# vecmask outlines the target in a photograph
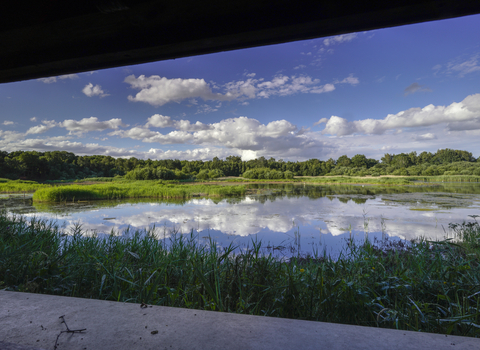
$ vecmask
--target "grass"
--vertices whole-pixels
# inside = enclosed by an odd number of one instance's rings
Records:
[[[392,185],[412,185],[413,183],[410,177],[361,177],[339,176],[322,176],[320,177],[302,178],[301,180],[305,182],[311,183],[336,184],[369,184]]]
[[[409,176],[408,178],[414,181],[431,182],[480,182],[480,176],[470,175],[443,175],[439,176]]]
[[[155,198],[159,199],[172,198],[186,198],[194,196],[210,196],[241,195],[246,191],[244,186],[195,185],[180,185],[166,184],[161,181],[135,181],[121,182],[113,184],[71,185],[44,188],[40,189],[33,194],[33,202],[56,202],[80,200],[112,199],[135,198]]]
[[[113,233],[105,238],[83,236],[81,226],[76,226],[69,232],[62,231],[55,223],[0,213],[0,288],[8,290],[170,306],[188,308],[321,321],[476,337],[480,337],[480,281],[479,246],[480,228],[476,221],[452,227],[457,233],[457,240],[434,242],[419,240],[410,244],[394,243],[357,245],[347,241],[341,255],[335,260],[325,255],[307,256],[296,256],[288,261],[280,260],[263,249],[261,243],[252,241],[251,248],[237,254],[233,245],[221,249],[212,241],[207,245],[199,245],[194,235],[171,233],[170,239],[158,239],[155,227],[145,231],[125,232],[120,236]]]
[[[41,188],[46,188],[50,186],[43,184],[39,184],[38,182],[25,180],[14,180],[0,179],[3,180],[8,180],[6,181],[0,181],[0,193],[16,193],[29,192],[33,192]]]

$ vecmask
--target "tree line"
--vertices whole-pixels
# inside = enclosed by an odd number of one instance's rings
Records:
[[[287,161],[261,157],[243,162],[239,156],[230,156],[223,160],[216,157],[209,161],[193,160],[158,160],[130,158],[117,158],[102,155],[80,156],[64,151],[39,152],[35,151],[18,151],[12,152],[0,151],[0,177],[9,179],[50,180],[82,179],[86,178],[124,176],[130,179],[206,179],[227,176],[244,176],[250,178],[289,178],[296,176],[347,175],[351,176],[406,175],[426,176],[443,175],[480,175],[480,156],[477,160],[470,151],[448,149],[441,149],[434,153],[428,152],[416,152],[393,154],[386,153],[380,161],[358,154],[350,158],[345,154],[335,160],[331,158],[327,160],[311,159],[304,161]]]

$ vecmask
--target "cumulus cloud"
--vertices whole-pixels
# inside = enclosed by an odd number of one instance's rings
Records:
[[[36,122],[37,120],[37,118],[36,117],[32,117],[31,119],[30,117],[30,121]]]
[[[461,130],[463,125],[467,122],[474,126],[480,117],[480,94],[475,94],[466,97],[463,101],[453,103],[448,106],[435,106],[431,104],[422,108],[413,108],[394,114],[389,114],[385,119],[367,119],[351,122],[341,117],[335,116],[320,119],[315,125],[326,123],[325,129],[321,133],[340,136],[356,134],[382,134],[389,130],[398,129],[408,127],[423,127],[445,123],[449,123],[446,127],[455,130]]]
[[[78,132],[82,133],[92,131],[102,131],[108,129],[116,129],[121,126],[123,127],[127,126],[118,118],[114,118],[104,122],[100,121],[95,117],[88,118],[84,118],[78,121],[70,119],[57,124],[66,129],[70,132]]]
[[[109,96],[109,94],[106,94],[102,89],[100,85],[95,85],[95,87],[92,83],[88,83],[82,90],[82,91],[86,96],[91,97],[95,96],[104,97]]]
[[[173,122],[171,118],[171,117],[158,114],[156,114],[151,117],[147,119],[147,122],[145,126],[147,127],[151,126],[159,128],[171,127],[173,126]]]
[[[13,121],[9,121],[7,120],[2,123],[2,124],[7,126],[8,125],[12,125],[15,123]]]
[[[133,75],[126,77],[125,82],[129,83],[132,88],[141,90],[134,96],[128,96],[129,101],[139,101],[148,103],[154,106],[161,106],[169,102],[180,102],[188,98],[190,105],[197,105],[197,98],[201,98],[206,101],[212,100],[223,101],[228,101],[236,99],[242,102],[248,99],[263,98],[268,98],[272,96],[286,96],[299,93],[323,93],[335,90],[335,84],[344,83],[355,85],[359,83],[359,79],[351,75],[344,79],[321,85],[319,79],[304,75],[295,76],[277,75],[270,80],[262,78],[256,78],[254,73],[245,74],[247,79],[229,82],[219,87],[213,82],[211,87],[204,79],[168,79],[164,77],[156,76],[146,77],[142,75],[137,78]],[[213,107],[205,104],[198,107],[197,113],[205,113],[217,111],[220,105]],[[223,89],[225,93],[214,93],[211,88]]]
[[[404,95],[406,96],[410,94],[412,94],[416,92],[429,92],[433,91],[429,88],[424,86],[425,85],[420,85],[416,82],[414,82],[406,88],[404,90]]]
[[[205,100],[230,100],[234,97],[228,93],[224,95],[218,93],[214,93],[211,88],[204,79],[170,79],[156,75],[148,77],[141,75],[137,78],[133,75],[128,75],[123,82],[129,83],[132,89],[141,89],[135,96],[129,95],[128,100],[136,102],[145,102],[155,106],[161,106],[169,102],[179,102],[185,99],[198,98]]]
[[[333,44],[338,44],[351,41],[357,37],[357,34],[355,33],[349,33],[351,34],[346,34],[334,36],[323,40],[323,44],[326,46],[335,45]]]
[[[41,152],[61,150],[74,153],[78,155],[109,155],[113,157],[131,157],[144,158],[144,153],[128,149],[108,146],[103,146],[96,143],[89,143],[85,144],[81,142],[74,142],[59,138],[47,138],[25,139],[21,133],[22,137],[23,138],[18,140],[13,144],[7,140],[0,140],[0,150],[7,150],[10,152],[18,150],[36,150]],[[2,137],[1,132],[0,137]]]
[[[230,155],[232,155],[232,151],[217,147],[206,147],[204,148],[199,148],[184,150],[164,150],[155,148],[151,148],[147,153],[148,158],[157,159],[178,159],[199,160],[203,160],[212,159],[215,157],[221,158],[225,158]]]
[[[57,124],[54,120],[44,120],[43,122],[42,120],[42,125],[39,125],[29,128],[26,133],[27,135],[30,134],[40,134],[45,132],[58,125]]]
[[[285,120],[279,120],[264,124],[255,119],[244,117],[226,119],[217,123],[205,124],[200,122],[192,123],[186,120],[176,121],[167,116],[162,116],[157,114],[149,118],[144,126],[130,129],[113,131],[108,135],[134,139],[149,143],[172,144],[182,144],[202,145],[206,147],[222,147],[230,149],[239,155],[247,151],[281,155],[290,154],[295,154],[303,152],[304,155],[318,153],[325,145],[323,141],[313,140],[308,136],[309,129],[302,128],[298,130],[296,126]],[[168,127],[178,129],[169,133],[161,133],[157,131],[150,130],[150,126],[163,128]]]
[[[198,121],[194,124],[187,120],[178,120],[180,121],[172,120],[170,116],[165,116],[158,114],[156,114],[151,117],[147,119],[147,123],[145,124],[145,128],[153,127],[162,128],[171,127],[183,131],[194,131],[210,129],[211,126],[202,123]]]
[[[325,93],[335,90],[335,84],[342,83],[349,83],[353,85],[359,83],[358,78],[351,76],[341,81],[320,85],[320,79],[315,79],[306,75],[295,76],[277,75],[271,81],[266,81],[263,79],[249,79],[245,81],[239,81],[227,83],[226,86],[227,90],[234,96],[239,99],[256,98],[269,98],[273,96],[286,96],[301,93]]]
[[[476,130],[480,130],[480,116],[478,117],[473,119],[469,121],[459,122],[452,122],[447,124],[447,130],[452,131],[465,131]]]

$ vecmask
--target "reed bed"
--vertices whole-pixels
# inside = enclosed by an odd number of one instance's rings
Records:
[[[303,256],[296,255],[287,261],[279,259],[263,248],[261,242],[252,242],[251,247],[240,252],[232,245],[220,249],[213,241],[203,246],[193,234],[179,234],[172,231],[169,239],[158,239],[155,228],[133,232],[127,231],[120,235],[113,233],[102,238],[84,236],[80,225],[65,233],[55,223],[18,216],[8,216],[4,212],[0,216],[0,288],[9,290],[188,308],[301,319],[476,337],[480,337],[480,269],[478,253],[480,232],[479,224],[470,223],[468,235],[461,235],[465,227],[457,226],[459,241],[393,243],[355,245],[352,241],[347,243],[337,260],[325,255]]]
[[[217,196],[240,195],[245,193],[245,186],[239,186],[201,185],[181,185],[165,184],[160,181],[128,181],[130,182],[111,184],[72,185],[44,188],[40,189],[33,194],[33,201],[38,202],[57,202],[81,200],[112,199],[137,198],[155,198],[159,199],[178,198],[188,198],[194,196]]]
[[[49,185],[41,184],[34,181],[16,180],[10,180],[6,181],[0,181],[0,193],[14,193],[33,192],[39,189],[49,187]]]
[[[318,176],[320,177],[302,178],[301,177],[301,181],[312,183],[335,184],[370,184],[393,185],[412,185],[413,183],[411,177],[360,177],[338,176]]]
[[[472,175],[443,175],[439,176],[409,176],[408,178],[414,181],[433,182],[480,182],[480,176]]]

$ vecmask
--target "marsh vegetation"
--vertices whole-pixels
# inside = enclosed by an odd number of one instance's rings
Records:
[[[252,241],[248,248],[236,254],[234,244],[221,248],[214,241],[200,245],[194,234],[184,235],[173,232],[167,240],[158,239],[151,231],[132,231],[119,235],[112,234],[102,239],[82,234],[81,228],[77,227],[65,232],[54,223],[20,216],[8,216],[3,212],[0,216],[0,289],[170,306],[278,317],[282,317],[478,337],[480,333],[480,243],[480,227],[475,220],[452,226],[457,239],[438,241],[418,240],[408,243],[386,241],[360,244],[346,240],[341,254],[335,260],[327,255],[295,255],[286,260],[277,258],[274,253],[262,250],[262,242]]]

